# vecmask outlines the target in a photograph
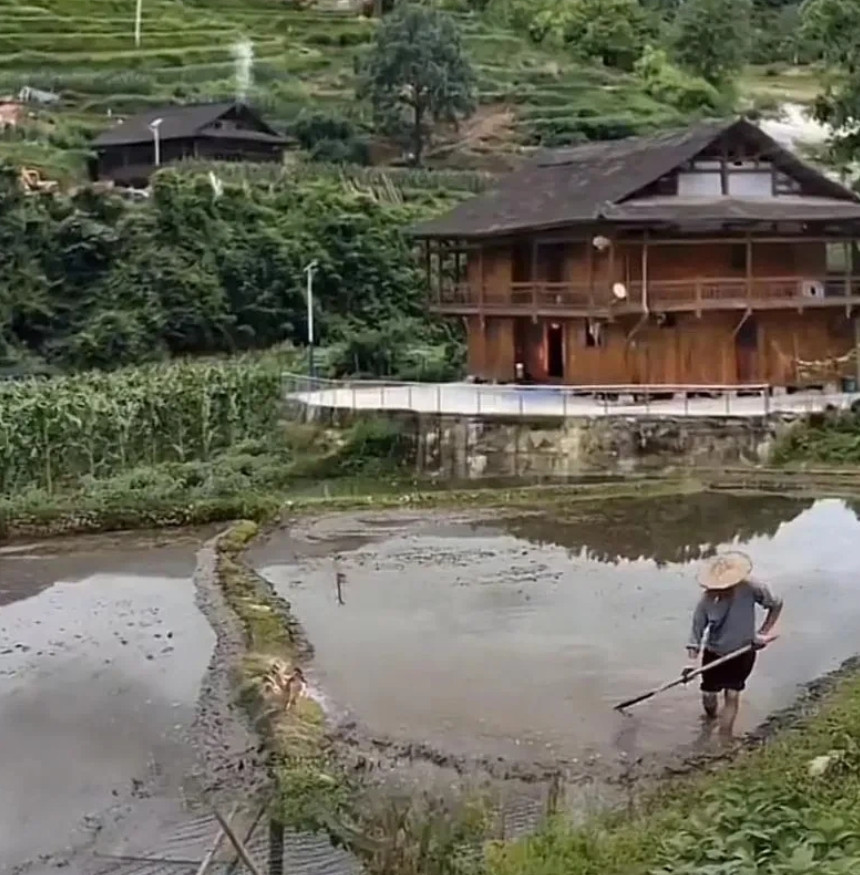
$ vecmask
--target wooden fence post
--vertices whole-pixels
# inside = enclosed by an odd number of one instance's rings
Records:
[[[268,867],[269,875],[283,875],[284,871],[284,823],[271,816],[269,823],[269,852]]]

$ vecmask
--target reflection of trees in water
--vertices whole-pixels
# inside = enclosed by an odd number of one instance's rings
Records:
[[[663,498],[609,499],[596,504],[579,504],[568,509],[554,509],[546,516],[520,518],[507,521],[504,526],[510,534],[537,543],[551,543],[600,562],[616,563],[622,560],[651,559],[658,564],[691,562],[713,555],[718,545],[736,540],[743,542],[759,536],[772,537],[781,524],[791,521],[812,505],[814,501],[775,496],[744,496],[704,493],[688,496],[671,496]]]
[[[860,500],[844,499],[844,503],[849,510],[853,512],[856,518],[860,521]]]

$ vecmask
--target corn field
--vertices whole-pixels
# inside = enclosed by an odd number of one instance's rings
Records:
[[[110,373],[89,373],[44,380],[32,379],[0,384],[0,493],[9,494],[35,486],[54,492],[65,483],[85,475],[107,477],[131,467],[170,461],[207,460],[212,454],[245,439],[264,437],[272,432],[277,420],[280,398],[280,374],[274,364],[242,360],[229,363],[179,363],[122,370]]]

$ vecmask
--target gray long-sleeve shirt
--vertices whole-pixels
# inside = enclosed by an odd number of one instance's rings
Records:
[[[688,647],[696,650],[700,649],[703,633],[708,629],[707,648],[719,655],[725,655],[753,642],[756,635],[755,604],[772,611],[783,603],[765,584],[749,580],[735,587],[732,592],[716,598],[703,595],[694,611]]]

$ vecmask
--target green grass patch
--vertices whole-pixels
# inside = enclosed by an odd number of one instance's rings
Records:
[[[257,533],[257,524],[244,519],[233,526],[217,540],[217,571],[218,583],[230,607],[242,623],[246,641],[246,651],[236,669],[237,693],[274,759],[274,767],[283,801],[279,808],[284,821],[293,828],[324,828],[342,806],[348,792],[339,774],[333,748],[326,735],[324,714],[320,706],[310,697],[302,697],[290,708],[267,684],[267,678],[275,665],[290,671],[299,664],[303,648],[298,627],[290,614],[289,605],[275,594],[271,586],[251,570],[242,559],[242,552]]]
[[[738,88],[742,95],[755,99],[766,99],[810,105],[822,91],[822,72],[813,66],[797,67],[776,64],[764,66],[749,66],[742,75]]]
[[[772,461],[779,465],[804,464],[851,465],[860,463],[860,412],[852,411],[814,414],[796,422],[787,428],[779,438],[772,453]]]
[[[531,839],[491,848],[489,870],[496,875],[654,875],[661,873],[680,875],[807,875],[845,875],[860,871],[860,805],[860,682],[853,667],[815,709],[808,703],[802,710],[807,716],[756,750],[746,752],[728,766],[713,774],[701,774],[671,783],[645,801],[636,813],[601,817],[578,829],[557,821]]]

